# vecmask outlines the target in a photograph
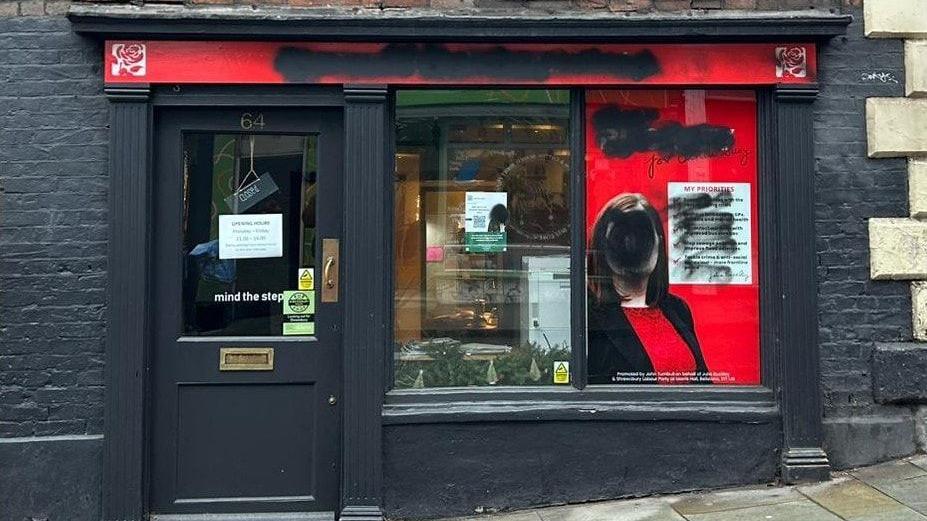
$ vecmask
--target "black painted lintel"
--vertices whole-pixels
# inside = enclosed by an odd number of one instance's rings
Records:
[[[445,42],[478,40],[484,42],[510,41],[561,42],[758,41],[823,41],[843,34],[853,19],[850,15],[820,10],[719,13],[708,13],[700,11],[619,16],[577,11],[566,11],[552,14],[529,9],[502,10],[490,13],[486,11],[443,11],[430,9],[364,10],[330,8],[296,9],[280,7],[189,7],[151,4],[141,5],[73,4],[68,15],[76,32],[106,38],[269,40],[274,39],[348,41],[390,41]]]
[[[344,99],[346,103],[385,103],[388,90],[386,86],[374,84],[372,85],[350,84],[344,86]]]
[[[147,103],[151,96],[152,92],[149,84],[109,84],[104,87],[104,93],[108,100],[112,102],[140,102]]]

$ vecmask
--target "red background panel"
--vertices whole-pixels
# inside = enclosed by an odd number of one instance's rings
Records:
[[[667,238],[667,182],[729,182],[750,183],[752,281],[751,285],[691,284],[672,284],[669,291],[683,299],[692,311],[696,332],[709,371],[716,374],[727,373],[734,381],[724,382],[722,378],[713,378],[716,384],[756,385],[760,383],[759,316],[759,288],[757,162],[757,105],[754,91],[737,90],[589,90],[586,95],[587,177],[587,237],[603,206],[616,195],[625,192],[640,193],[647,197],[661,216]],[[663,163],[654,152],[638,152],[626,158],[606,157],[596,142],[592,116],[601,108],[616,105],[622,108],[648,107],[658,109],[660,116],[657,122],[674,121],[688,126],[703,123],[733,128],[735,142],[731,152],[720,156],[696,158],[683,161],[673,157]]]

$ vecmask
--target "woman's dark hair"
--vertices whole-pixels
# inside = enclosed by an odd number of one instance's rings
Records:
[[[489,219],[488,232],[499,232],[502,226],[506,225],[509,214],[505,205],[497,204],[490,210]]]
[[[622,296],[617,294],[613,279],[615,275],[632,279],[649,276],[646,293],[646,305],[651,306],[658,305],[668,292],[668,266],[665,235],[659,214],[642,194],[624,193],[615,197],[606,204],[597,217],[590,240],[587,263],[589,291],[597,303],[618,302]],[[657,262],[651,273],[649,267],[655,248],[657,252]]]

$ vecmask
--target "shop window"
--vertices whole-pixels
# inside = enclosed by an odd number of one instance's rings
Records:
[[[278,336],[282,334],[312,334],[289,323],[281,303],[283,292],[297,288],[299,275],[315,266],[316,136],[191,133],[183,137],[184,182],[183,229],[184,270],[183,275],[183,334],[193,336]]]
[[[396,96],[396,135],[394,327],[394,388],[500,385],[552,385],[556,363],[571,360],[570,290],[570,96],[567,90],[400,90]]]
[[[757,110],[755,94],[750,91],[718,90],[591,90],[586,92],[586,132],[587,328],[588,379],[590,384],[760,384],[757,160]]]
[[[571,140],[569,91],[527,90],[399,90],[396,98],[395,313],[394,388],[490,385],[602,384],[673,385],[758,385],[760,381],[759,244],[756,92],[739,90],[611,89],[585,91],[585,212],[571,212],[569,201]],[[586,346],[572,346],[571,314],[570,247],[582,249],[587,277],[585,287],[571,290],[586,297]],[[586,356],[586,381],[555,378],[557,366],[578,356]],[[573,244],[569,224],[579,218],[585,223],[586,244]]]

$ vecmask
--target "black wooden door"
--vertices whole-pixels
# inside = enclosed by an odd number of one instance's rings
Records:
[[[339,242],[342,226],[342,113],[329,109],[241,109],[166,110],[156,114],[154,201],[151,322],[150,379],[150,504],[152,514],[334,512],[338,509],[340,466],[341,315]]]

